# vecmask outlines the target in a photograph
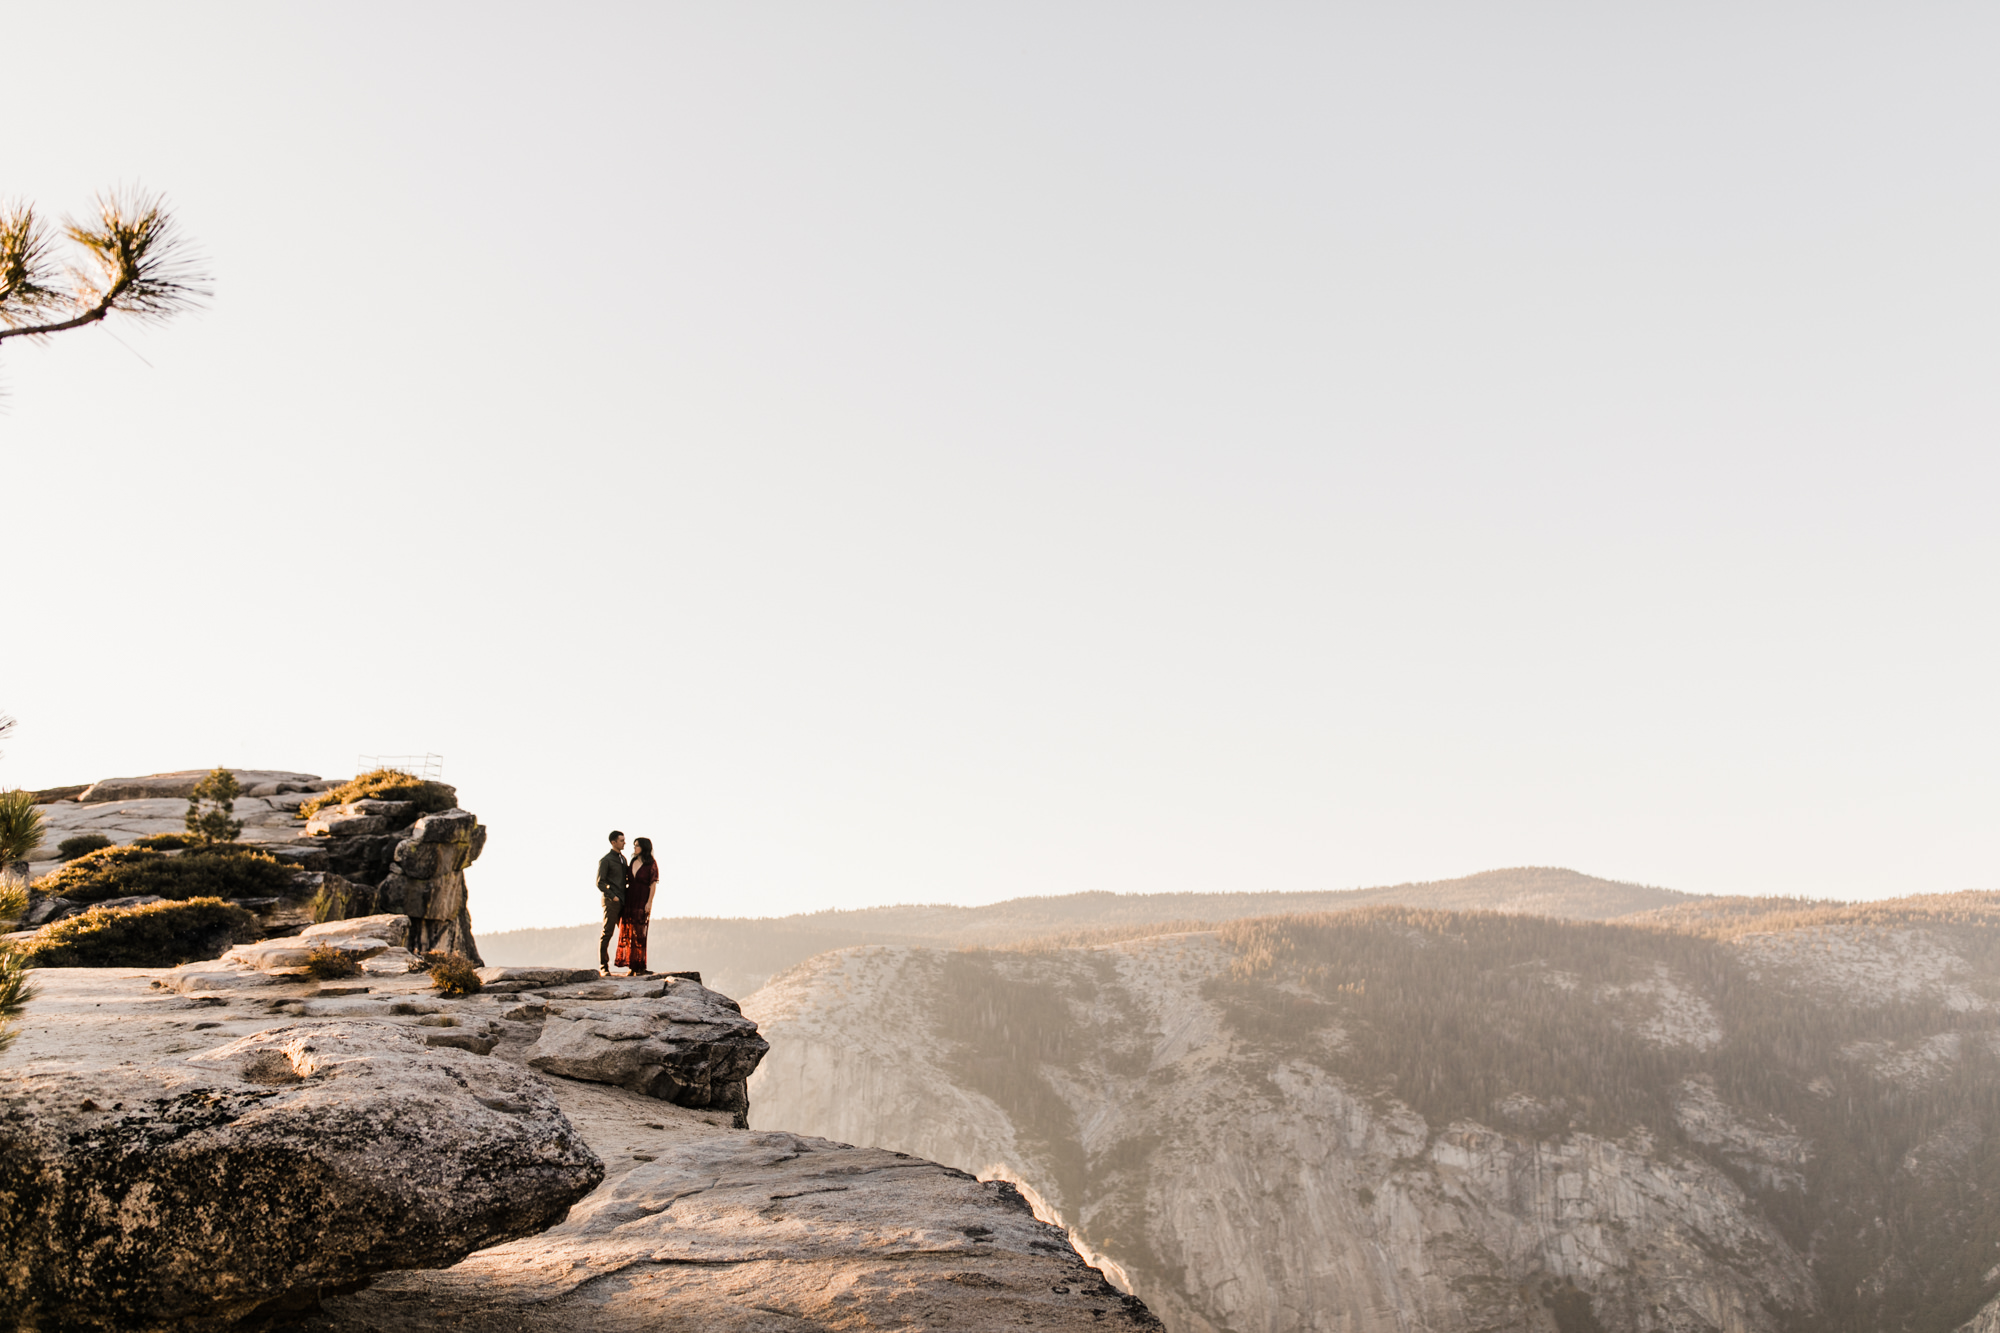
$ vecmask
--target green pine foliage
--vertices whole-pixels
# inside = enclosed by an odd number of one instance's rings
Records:
[[[25,942],[18,951],[23,964],[32,967],[168,967],[219,956],[233,945],[262,936],[254,914],[212,896],[179,902],[163,902],[124,908],[95,907],[47,927]]]
[[[414,802],[420,814],[428,814],[456,808],[456,794],[454,789],[445,784],[418,779],[398,770],[383,768],[363,774],[332,790],[318,795],[300,805],[299,816],[307,819],[322,809],[360,799],[372,799]]]
[[[34,893],[44,897],[62,897],[86,903],[149,893],[176,901],[203,897],[242,898],[290,896],[297,873],[254,848],[240,844],[220,843],[193,848],[177,855],[137,846],[111,847],[88,853],[34,882]]]
[[[44,827],[43,816],[36,807],[34,792],[17,790],[0,791],[0,870],[16,862],[31,859],[33,853],[41,844]]]
[[[233,842],[241,833],[242,821],[232,819],[234,798],[242,794],[241,784],[226,767],[217,767],[195,787],[190,797],[185,823],[188,833],[203,843]]]
[[[35,995],[29,980],[29,969],[27,961],[18,949],[0,949],[0,1055],[11,1046],[16,1034],[13,1026]]]

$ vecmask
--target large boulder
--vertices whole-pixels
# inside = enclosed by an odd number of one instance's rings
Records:
[[[396,914],[381,914],[370,916],[329,921],[309,926],[300,932],[300,937],[308,941],[372,953],[381,951],[374,945],[377,940],[385,947],[404,947],[408,941],[410,922],[407,917]]]
[[[304,968],[313,949],[329,948],[346,954],[366,971],[396,974],[410,971],[416,958],[404,948],[412,925],[407,917],[395,914],[382,914],[365,917],[336,920],[308,926],[298,935],[260,940],[232,947],[217,961],[224,966],[267,972],[281,972]],[[190,964],[176,970],[176,974],[200,965]]]
[[[734,1001],[691,981],[651,982],[656,991],[618,999],[552,996],[543,1017],[540,1036],[525,1058],[531,1067],[567,1077],[616,1085],[683,1106],[730,1111],[747,1124],[747,1080],[769,1048],[752,1021],[742,1017]]]
[[[331,1333],[434,1333],[470,1329],[621,1333],[650,1329],[735,1333],[845,1329],[952,1330],[956,1332],[1159,1333],[1163,1326],[1138,1299],[1120,1294],[1072,1248],[1063,1230],[1037,1220],[1017,1189],[902,1154],[780,1132],[724,1134],[667,1148],[607,1185],[548,1233],[479,1253],[447,1272],[394,1275],[362,1293],[332,1299],[311,1327]]]
[[[544,1231],[599,1183],[604,1170],[537,1077],[499,1060],[427,1045],[420,1034],[391,1024],[355,1021],[287,1027],[256,1034],[190,1058],[93,1070],[0,1070],[0,1328],[131,1331],[219,1329],[255,1311],[294,1308],[388,1270],[447,1266],[484,1247]]]
[[[393,852],[394,867],[377,888],[374,902],[380,910],[405,913],[412,919],[411,949],[420,952],[434,951],[462,954],[477,964],[481,961],[472,935],[464,870],[478,858],[486,844],[487,830],[471,812],[456,808],[417,818]]]
[[[189,799],[196,786],[213,771],[205,769],[178,771],[144,776],[101,779],[76,795],[83,804],[138,799]],[[272,796],[283,790],[304,792],[324,789],[328,785],[316,775],[283,771],[231,769],[232,773],[246,794],[266,794],[260,790],[268,787]]]

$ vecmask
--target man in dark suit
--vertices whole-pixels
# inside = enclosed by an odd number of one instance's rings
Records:
[[[628,884],[629,868],[622,851],[626,841],[622,831],[614,830],[609,835],[610,849],[600,861],[597,872],[597,887],[603,900],[603,926],[600,944],[600,975],[610,976],[610,946],[621,916]]]

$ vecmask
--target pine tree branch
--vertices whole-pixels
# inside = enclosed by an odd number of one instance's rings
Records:
[[[46,237],[30,209],[23,207],[0,214],[0,324],[0,339],[45,336],[99,322],[115,312],[142,319],[163,319],[203,303],[210,296],[207,281],[159,196],[136,192],[101,196],[94,224],[66,220],[64,234],[80,250],[95,272],[73,267],[74,292],[64,298],[51,285]],[[23,314],[55,306],[73,311],[64,317],[31,324],[18,322]]]

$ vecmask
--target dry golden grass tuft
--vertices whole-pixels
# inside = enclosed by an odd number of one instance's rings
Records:
[[[398,770],[383,768],[365,773],[334,789],[320,794],[301,804],[298,816],[308,818],[323,809],[361,799],[413,801],[421,813],[428,814],[454,808],[456,804],[455,790],[445,784],[418,779]]]

